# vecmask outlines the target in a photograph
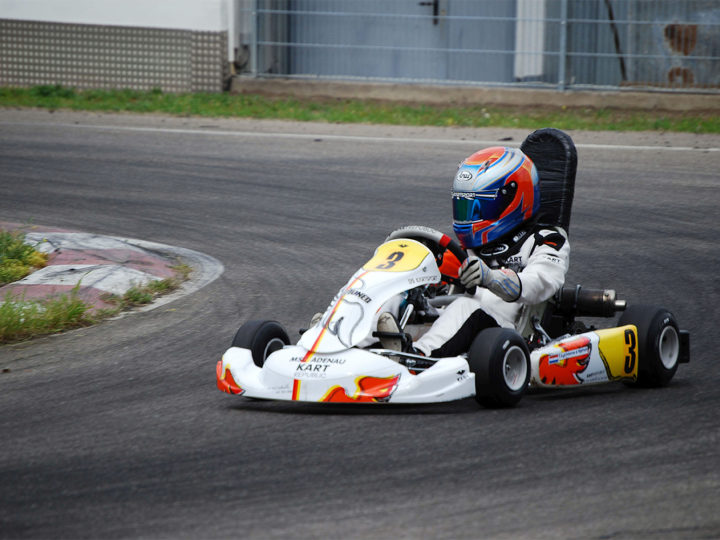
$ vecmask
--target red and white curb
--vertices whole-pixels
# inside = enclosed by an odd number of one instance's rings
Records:
[[[175,273],[172,267],[181,263],[188,265],[192,270],[189,280],[183,283],[178,290],[163,296],[141,310],[155,309],[208,284],[221,275],[224,269],[221,263],[208,255],[188,249],[140,240],[68,231],[34,228],[29,232],[25,232],[25,241],[39,251],[48,254],[48,265],[43,268],[16,282],[0,287],[0,301],[4,300],[9,293],[14,297],[27,300],[40,299],[62,294],[68,294],[77,287],[79,297],[95,309],[109,308],[113,305],[102,299],[108,294],[121,295],[134,286],[143,286],[152,281],[173,277]],[[16,224],[0,223],[0,227],[9,230],[22,228]]]

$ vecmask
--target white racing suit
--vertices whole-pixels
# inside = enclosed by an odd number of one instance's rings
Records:
[[[516,329],[523,306],[539,304],[549,299],[563,286],[569,265],[570,248],[566,232],[558,227],[538,227],[518,233],[513,239],[513,245],[499,244],[494,246],[491,254],[485,249],[476,254],[491,268],[508,268],[517,273],[521,287],[519,296],[512,302],[503,300],[488,289],[478,287],[474,295],[457,298],[444,310],[429,330],[414,343],[414,348],[427,356],[440,357],[454,356],[467,352],[474,338],[481,329],[498,326]]]

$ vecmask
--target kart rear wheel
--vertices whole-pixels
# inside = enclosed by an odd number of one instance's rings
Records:
[[[638,332],[638,377],[636,382],[628,384],[644,387],[659,387],[666,386],[673,377],[677,369],[681,350],[681,344],[679,328],[674,315],[666,309],[649,305],[635,305],[627,307],[618,321],[620,326],[631,324],[636,325]]]
[[[262,367],[265,361],[269,355],[285,346],[291,344],[287,333],[280,323],[276,321],[266,320],[252,320],[242,325],[233,339],[232,346],[251,350],[253,361],[258,367]]]
[[[476,401],[482,405],[489,408],[512,407],[518,403],[526,391],[530,377],[530,354],[525,340],[514,330],[503,328],[490,328],[482,331],[476,336],[469,350],[468,359],[470,370],[475,374]]]

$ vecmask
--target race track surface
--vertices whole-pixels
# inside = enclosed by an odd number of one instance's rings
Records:
[[[568,283],[613,288],[630,303],[655,303],[670,308],[692,336],[692,357],[666,389],[638,390],[617,384],[570,392],[533,392],[514,410],[483,410],[472,399],[444,405],[377,408],[327,407],[254,401],[224,395],[215,389],[215,365],[243,320],[275,317],[295,336],[395,227],[419,223],[450,232],[450,184],[458,161],[493,140],[518,145],[527,131],[399,128],[13,111],[0,111],[0,218],[168,244],[203,252],[223,262],[225,274],[205,288],[160,308],[63,335],[0,348],[0,538],[333,538],[688,538],[720,536],[720,386],[718,321],[720,248],[718,244],[720,137],[684,135],[573,133],[579,152],[579,169],[571,228],[572,258]]]

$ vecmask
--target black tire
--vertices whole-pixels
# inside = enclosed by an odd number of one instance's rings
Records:
[[[469,350],[468,360],[471,371],[475,374],[476,401],[482,405],[489,408],[512,407],[518,403],[526,391],[530,377],[530,355],[528,347],[524,339],[515,330],[503,328],[490,328],[482,331],[476,336]]]
[[[267,357],[272,353],[280,349],[285,345],[289,345],[290,341],[287,333],[279,322],[267,320],[254,320],[243,324],[237,332],[231,346],[245,348],[251,350],[253,361],[258,367],[262,367]]]
[[[638,332],[638,377],[636,382],[628,384],[646,387],[661,387],[667,385],[673,377],[677,369],[681,351],[679,327],[673,314],[664,308],[648,305],[634,305],[626,308],[619,320],[619,326],[631,324],[636,325]]]

